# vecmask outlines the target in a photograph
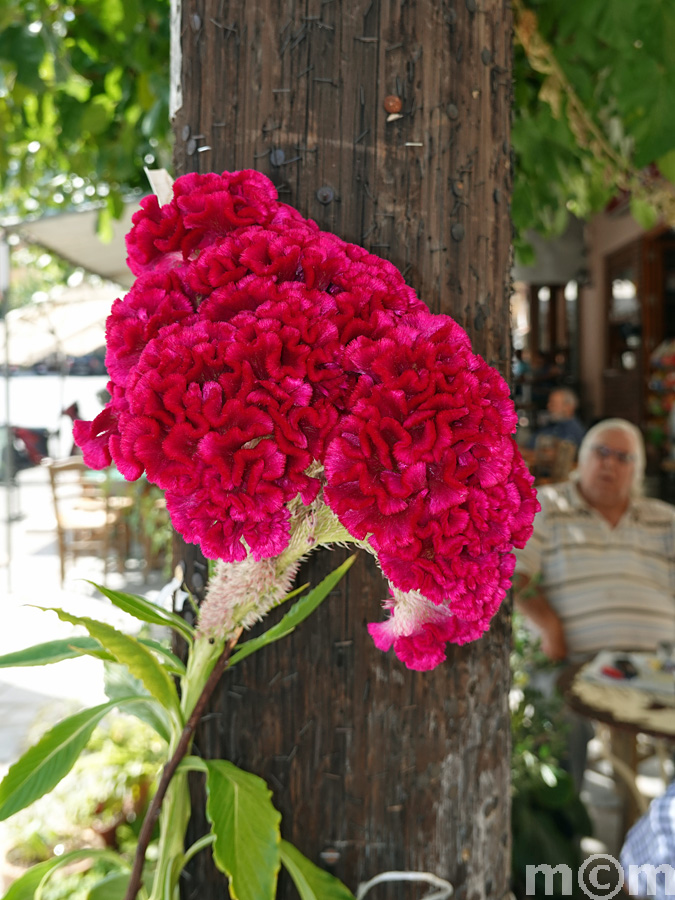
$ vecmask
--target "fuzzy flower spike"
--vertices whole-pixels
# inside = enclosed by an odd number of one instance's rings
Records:
[[[432,315],[392,264],[325,231],[279,200],[271,182],[257,171],[183,176],[175,181],[172,201],[160,207],[155,197],[145,197],[127,239],[128,263],[137,280],[126,297],[115,301],[106,327],[110,401],[93,422],[76,422],[74,434],[88,464],[96,469],[114,463],[128,480],[145,476],[163,489],[175,529],[221,563],[202,614],[201,630],[212,635],[252,622],[283,597],[302,557],[316,546],[351,541],[374,553],[391,586],[387,621],[369,626],[377,647],[393,650],[411,668],[428,670],[444,660],[446,644],[475,640],[486,630],[508,587],[513,569],[512,548],[528,541],[538,503],[513,437],[516,421],[507,386],[498,373],[473,352],[467,335],[450,317]]]

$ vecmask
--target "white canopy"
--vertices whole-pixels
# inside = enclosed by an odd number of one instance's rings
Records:
[[[2,222],[5,232],[18,234],[26,242],[39,245],[70,263],[129,289],[134,279],[126,264],[125,234],[131,229],[131,217],[139,208],[139,202],[126,203],[122,218],[113,222],[113,239],[105,244],[96,233],[98,210],[94,208],[62,213],[50,213],[33,220],[27,220],[16,223]]]
[[[66,288],[46,301],[10,311],[8,315],[9,348],[9,365],[30,366],[52,355],[82,356],[105,345],[105,323],[113,301],[132,285],[134,278],[126,264],[125,236],[131,227],[131,217],[139,208],[139,202],[126,203],[122,218],[113,222],[113,239],[105,244],[97,234],[97,207],[61,213],[48,213],[39,218],[17,222],[7,221],[0,223],[5,232],[18,234],[25,242],[38,245],[76,266],[116,284],[97,287],[84,283],[75,288]],[[0,366],[6,363],[5,323],[0,320]]]
[[[91,352],[105,344],[105,323],[113,302],[125,292],[113,285],[92,286],[83,282],[79,287],[65,289],[59,295],[39,303],[32,304],[12,310],[6,315],[9,332],[9,365],[30,366],[54,354],[78,357]],[[5,343],[5,323],[0,320],[0,366],[6,363]]]

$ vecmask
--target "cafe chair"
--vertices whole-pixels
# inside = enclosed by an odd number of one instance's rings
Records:
[[[113,550],[117,557],[118,571],[123,571],[128,549],[128,535],[127,512],[133,502],[131,498],[112,495],[109,478],[104,474],[91,472],[80,456],[58,460],[47,458],[42,461],[49,473],[53,501],[60,560],[61,587],[64,583],[67,563],[82,555],[98,556],[103,562],[103,579],[108,575],[109,557]]]

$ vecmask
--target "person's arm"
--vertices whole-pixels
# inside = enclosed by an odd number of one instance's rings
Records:
[[[551,608],[540,586],[536,577],[532,578],[522,572],[515,574],[513,579],[514,599],[516,608],[537,627],[541,634],[541,643],[542,651],[553,661],[560,661],[565,659],[567,655],[567,646],[562,622],[555,611]]]

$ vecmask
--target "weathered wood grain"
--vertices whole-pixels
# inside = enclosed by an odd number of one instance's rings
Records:
[[[352,3],[335,0],[191,0],[182,8],[183,106],[175,119],[175,173],[255,168],[270,176],[284,199],[328,229],[393,261],[433,311],[452,314],[470,333],[476,350],[506,373],[509,342],[508,289],[511,173],[509,141],[511,16],[507,0],[356,0]],[[393,657],[374,650],[365,623],[379,618],[385,587],[378,570],[364,557],[317,614],[288,639],[250,658],[227,677],[197,740],[205,755],[224,756],[266,777],[283,814],[283,831],[304,853],[342,878],[351,888],[385,869],[427,869],[453,881],[458,899],[501,898],[507,892],[510,848],[508,672],[510,629],[508,610],[502,610],[489,634],[478,643],[450,651],[446,665],[431,673],[410,673]],[[184,883],[184,898],[222,899],[225,884],[202,853]],[[300,577],[315,583],[344,557],[340,551],[314,559]],[[418,897],[413,887],[377,888],[376,899]],[[388,94],[402,99],[401,117],[389,121],[383,103]],[[203,827],[203,811],[196,810],[193,835]],[[297,896],[283,879],[279,897]]]

